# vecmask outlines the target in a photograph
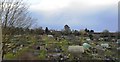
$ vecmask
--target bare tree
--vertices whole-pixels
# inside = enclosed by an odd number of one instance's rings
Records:
[[[2,29],[3,33],[2,31],[3,37],[3,47],[2,48],[3,50],[2,59],[6,53],[10,51],[8,50],[13,50],[11,49],[17,46],[11,47],[9,49],[8,44],[10,43],[9,40],[10,40],[12,36],[11,35],[15,32],[10,28],[13,27],[18,27],[27,28],[31,26],[33,22],[33,17],[32,19],[28,11],[26,10],[28,10],[28,6],[25,4],[23,0],[0,0],[0,20],[2,23]],[[11,46],[13,46],[12,44]]]

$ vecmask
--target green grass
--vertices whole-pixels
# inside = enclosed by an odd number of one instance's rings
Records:
[[[41,50],[40,53],[41,54],[37,57],[41,60],[45,60],[46,58],[46,51],[45,50]]]
[[[8,52],[10,53],[5,54],[4,58],[8,60],[12,60],[17,58],[22,55],[22,54],[28,50],[28,48],[23,48],[23,49],[19,51],[15,54]]]
[[[44,46],[47,47],[51,49],[53,49],[57,47],[61,47],[61,49],[65,52],[61,52],[64,54],[69,55],[70,59],[71,60],[75,59],[74,58],[73,59],[74,55],[69,53],[68,50],[68,45],[69,47],[68,43],[70,42],[65,39],[59,40],[61,41],[56,41],[56,40],[52,38],[48,38],[47,35],[46,35],[42,37],[43,42],[41,43],[48,44]],[[33,44],[37,44],[38,39],[34,38],[36,37],[30,36],[29,37],[28,41],[30,41],[30,45],[29,43],[28,46],[19,51],[14,55],[12,54],[14,53],[7,53],[5,56],[6,59],[15,59],[15,58],[20,56],[27,51],[30,50],[34,51],[35,50],[28,47],[35,45]],[[39,51],[40,55],[38,55],[38,59],[43,60],[47,59],[46,58],[45,56],[47,56],[45,55],[49,53],[48,51],[48,53],[44,50],[41,50]],[[113,52],[110,50],[106,50],[103,54],[108,56],[111,55],[115,54],[115,52]],[[88,58],[89,59],[93,58],[93,55],[92,57],[91,52],[86,52],[85,57],[83,57],[83,59]],[[92,42],[89,44],[93,47],[97,46],[96,45],[96,43],[100,44],[99,45],[103,43],[107,43],[103,41],[99,41],[99,42]],[[84,43],[85,39],[84,41],[84,37],[80,37],[80,40],[79,40],[81,44]],[[112,46],[112,48],[116,48],[116,46],[115,46],[111,43],[110,43]],[[74,42],[70,44],[72,45],[76,45],[77,44],[73,44],[76,42]],[[97,55],[103,57],[105,56]],[[97,59],[99,58],[94,58]],[[53,53],[55,53],[54,51]]]
[[[12,53],[9,53],[5,54],[4,58],[8,60],[16,59],[15,58],[15,57]]]

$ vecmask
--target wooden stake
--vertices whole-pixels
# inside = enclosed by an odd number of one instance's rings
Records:
[[[0,62],[2,62],[2,24],[0,19]]]

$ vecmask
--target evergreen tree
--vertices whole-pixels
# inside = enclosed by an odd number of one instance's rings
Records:
[[[48,36],[49,31],[48,27],[46,27],[45,32]]]

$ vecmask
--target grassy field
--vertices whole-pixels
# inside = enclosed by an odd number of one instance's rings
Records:
[[[54,37],[51,37],[53,38],[46,36],[48,35],[42,35],[44,36],[40,37],[42,39],[37,39],[35,36],[31,35],[29,35],[26,42],[29,41],[29,44],[28,44],[20,49],[18,49],[16,53],[11,52],[13,51],[7,53],[4,58],[7,60],[11,60],[18,59],[22,60],[22,59],[24,60],[25,58],[31,60],[48,60],[52,59],[47,56],[50,54],[55,54],[59,53],[55,51],[55,48],[61,49],[63,51],[58,52],[64,55],[65,56],[69,57],[69,60],[72,60],[76,58],[76,57],[80,59],[86,59],[86,60],[90,59],[93,60],[91,59],[103,60],[107,57],[109,57],[113,59],[113,58],[120,58],[120,57],[118,57],[117,50],[116,51],[117,46],[115,42],[111,42],[99,41],[95,42],[97,41],[88,41],[89,44],[94,48],[96,45],[97,44],[108,43],[110,46],[111,44],[111,49],[105,49],[105,51],[97,52],[98,53],[93,53],[93,49],[91,49],[85,50],[85,52],[81,54],[73,54],[69,52],[68,51],[68,46],[75,45],[80,45],[75,43],[76,42],[72,42],[66,39],[62,39],[58,41],[57,39],[56,41]],[[87,41],[83,38],[85,37],[80,38],[82,37],[79,37],[79,43],[83,43]],[[37,45],[38,46],[44,47],[43,48],[39,50],[40,49],[36,49]],[[27,39],[23,40],[25,39],[23,38],[19,38],[22,39],[24,39],[21,41],[24,41]],[[17,49],[19,47],[21,47],[19,46],[17,47],[15,48]],[[45,49],[47,48],[48,50]],[[17,42],[19,42],[18,40]],[[21,44],[22,46],[22,43]]]

